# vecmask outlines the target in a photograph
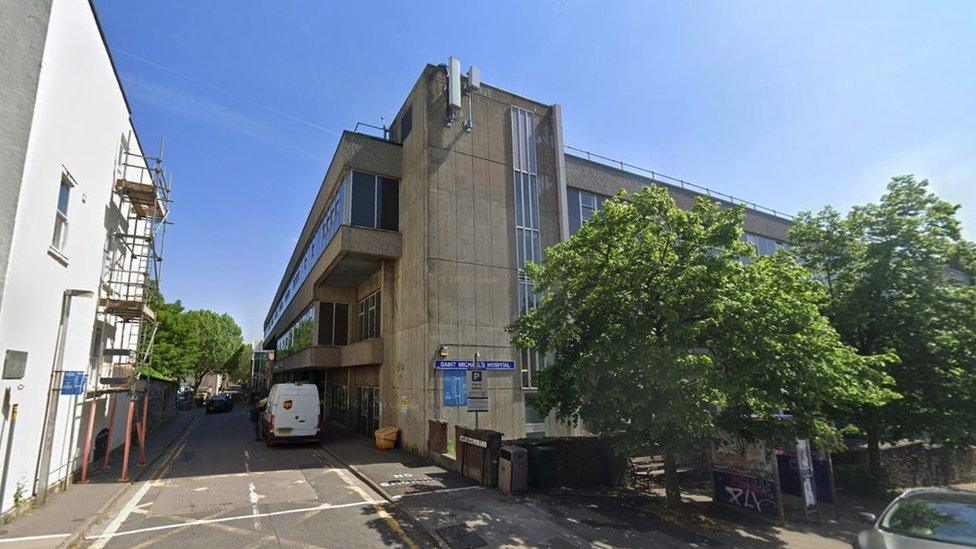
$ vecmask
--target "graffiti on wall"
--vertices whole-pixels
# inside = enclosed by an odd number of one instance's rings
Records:
[[[713,447],[712,462],[715,501],[759,513],[775,515],[779,513],[776,484],[776,460],[774,451],[759,440],[750,440],[736,433],[721,431]]]
[[[766,478],[772,478],[775,464],[772,450],[767,448],[762,441],[746,439],[738,434],[724,431],[720,431],[715,443],[712,458],[713,467],[725,471]]]
[[[766,514],[778,515],[778,507],[774,480],[764,479],[720,471],[714,471],[713,476],[716,501],[744,509]]]

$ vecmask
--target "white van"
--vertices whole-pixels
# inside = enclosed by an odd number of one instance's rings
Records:
[[[261,433],[266,445],[270,446],[278,442],[307,440],[316,438],[319,432],[320,406],[318,388],[315,384],[295,383],[280,383],[274,385],[270,390],[265,410],[262,415]]]

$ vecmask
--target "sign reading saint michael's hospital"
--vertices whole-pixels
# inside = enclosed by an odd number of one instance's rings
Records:
[[[442,370],[469,370],[473,368],[474,360],[435,360],[435,369]],[[492,370],[515,370],[515,361],[485,360],[478,360],[477,365],[477,369]]]

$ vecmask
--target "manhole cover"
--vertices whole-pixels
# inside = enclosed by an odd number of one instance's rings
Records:
[[[465,524],[458,524],[441,528],[436,530],[439,535],[448,543],[449,547],[456,549],[467,549],[488,546],[487,542],[470,527]]]

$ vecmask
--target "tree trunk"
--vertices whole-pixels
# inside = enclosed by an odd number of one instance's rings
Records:
[[[881,479],[882,473],[880,455],[879,429],[875,426],[871,426],[866,429],[867,439],[867,444],[868,462],[869,470],[875,484]],[[878,485],[874,488],[880,488]]]
[[[681,497],[676,458],[672,450],[668,449],[664,451],[664,474],[666,497],[666,503],[669,508],[675,508],[681,505]]]

